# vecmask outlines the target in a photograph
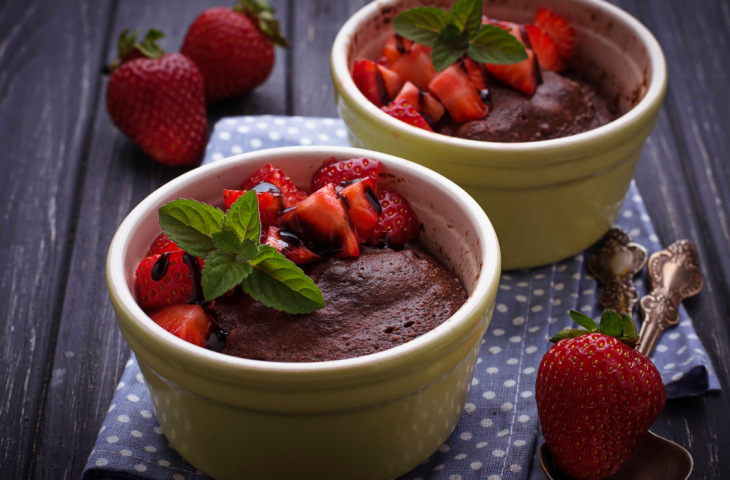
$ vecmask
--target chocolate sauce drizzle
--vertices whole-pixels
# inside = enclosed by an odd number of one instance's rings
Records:
[[[169,257],[171,252],[164,252],[158,259],[153,266],[151,272],[151,279],[154,281],[158,281],[162,280],[167,273],[169,266]]]
[[[190,256],[186,251],[183,255],[183,260],[188,267],[192,275],[193,281],[193,287],[189,298],[187,302],[189,304],[202,304],[205,300],[201,284],[201,272],[199,263],[196,257]]]

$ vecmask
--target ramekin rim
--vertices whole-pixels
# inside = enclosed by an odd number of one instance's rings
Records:
[[[514,143],[488,142],[458,138],[431,132],[412,126],[391,117],[367,100],[354,84],[347,63],[347,47],[357,26],[374,12],[386,6],[398,3],[403,0],[379,0],[367,4],[350,17],[340,29],[334,41],[331,53],[330,64],[335,89],[374,123],[384,125],[402,135],[436,146],[443,146],[483,152],[498,152],[510,157],[494,163],[499,164],[509,162],[511,167],[532,166],[534,162],[520,155],[539,151],[550,151],[555,154],[554,160],[541,165],[564,163],[572,160],[559,157],[566,151],[575,151],[601,140],[620,137],[624,133],[631,132],[649,116],[652,110],[660,106],[666,90],[667,78],[667,68],[663,50],[654,36],[638,19],[616,6],[600,0],[572,0],[592,7],[609,12],[632,28],[647,48],[653,72],[651,81],[643,98],[633,108],[617,119],[593,130],[566,137],[535,142],[518,142]],[[452,161],[459,164],[459,157],[455,156]]]
[[[120,225],[109,247],[106,269],[108,288],[113,304],[122,311],[124,318],[119,321],[129,321],[146,336],[147,340],[176,353],[172,363],[208,367],[215,370],[226,369],[231,372],[254,374],[290,375],[319,377],[346,373],[355,374],[380,371],[385,363],[413,357],[428,350],[439,342],[448,343],[451,333],[471,320],[479,311],[488,309],[488,299],[496,295],[501,267],[501,259],[498,241],[491,223],[486,215],[474,200],[458,186],[441,175],[415,163],[389,155],[364,149],[330,146],[311,146],[307,147],[284,147],[239,154],[217,162],[199,167],[178,177],[154,191],[134,208]],[[161,199],[195,179],[202,172],[221,171],[242,161],[289,154],[320,152],[324,158],[331,156],[370,156],[388,162],[394,162],[446,184],[464,207],[464,212],[479,230],[479,235],[482,240],[482,265],[475,288],[466,303],[449,320],[433,330],[409,342],[378,353],[349,359],[307,363],[270,362],[238,358],[200,348],[176,337],[155,324],[137,304],[125,280],[123,254],[133,226]]]

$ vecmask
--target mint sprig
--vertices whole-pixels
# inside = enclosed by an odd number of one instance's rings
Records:
[[[178,199],[159,208],[159,222],[163,232],[188,253],[202,258],[204,262],[201,283],[206,300],[215,299],[240,284],[246,293],[271,308],[294,314],[310,313],[326,306],[322,294],[316,285],[302,270],[271,246],[260,244],[260,224],[257,194],[253,191],[249,191],[235,202],[226,213],[212,206],[192,200]]]
[[[435,7],[419,7],[406,10],[394,18],[393,27],[398,34],[415,42],[432,48],[432,61],[436,70],[441,72],[464,54],[479,62],[495,64],[506,64],[517,63],[528,58],[524,45],[506,30],[494,25],[482,25],[483,0],[458,0],[448,12]]]

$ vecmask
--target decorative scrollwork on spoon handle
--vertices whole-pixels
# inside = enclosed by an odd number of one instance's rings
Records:
[[[602,293],[599,300],[604,307],[619,312],[624,311],[631,314],[638,300],[638,293],[633,282],[633,277],[642,270],[647,261],[648,255],[647,250],[641,245],[633,242],[632,238],[623,230],[619,228],[612,228],[606,234],[601,245],[590,258],[588,266],[592,273],[604,286]]]
[[[704,279],[699,267],[699,256],[695,245],[687,240],[679,240],[666,249],[653,254],[649,260],[647,275],[652,288],[652,292],[641,299],[640,304],[644,316],[644,320],[640,333],[639,345],[636,349],[648,357],[652,353],[665,329],[679,322],[679,304],[685,299],[699,293],[704,286]]]

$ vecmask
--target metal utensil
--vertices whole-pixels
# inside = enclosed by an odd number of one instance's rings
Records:
[[[642,245],[635,243],[628,233],[619,228],[611,228],[605,236],[602,243],[590,258],[588,265],[595,278],[605,285],[599,300],[604,307],[618,312],[625,311],[630,315],[638,299],[638,293],[633,282],[633,277],[642,270],[647,261],[648,255],[647,251]]]
[[[649,258],[647,275],[651,285],[652,292],[641,299],[640,304],[644,317],[637,350],[647,356],[651,354],[665,329],[670,326],[676,325],[679,321],[678,307],[683,300],[700,292],[704,284],[704,279],[699,267],[699,258],[697,250],[694,244],[687,240],[679,240],[671,245],[666,249],[655,253]]]
[[[638,443],[631,455],[614,475],[605,480],[688,480],[693,469],[693,460],[689,452],[679,445],[661,437],[651,432],[647,432]],[[570,478],[559,470],[546,444],[544,442],[540,449],[540,463],[547,477],[551,480],[570,480]]]

